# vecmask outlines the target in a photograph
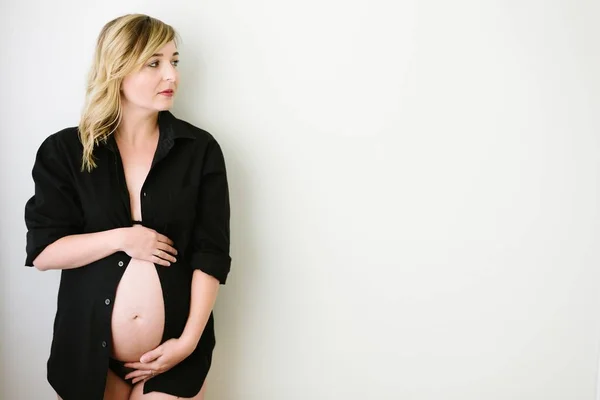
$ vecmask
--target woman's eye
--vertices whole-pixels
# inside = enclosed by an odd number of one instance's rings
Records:
[[[159,62],[160,61],[155,61],[151,63],[147,66],[154,68],[158,66]],[[171,63],[175,66],[178,66],[179,62],[179,60],[175,60]]]

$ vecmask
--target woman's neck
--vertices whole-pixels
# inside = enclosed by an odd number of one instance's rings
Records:
[[[128,110],[123,110],[123,113],[119,127],[117,128],[116,137],[123,143],[135,146],[136,144],[145,142],[149,139],[153,139],[158,133],[158,112],[148,112]]]

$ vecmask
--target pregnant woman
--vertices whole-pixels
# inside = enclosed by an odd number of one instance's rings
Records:
[[[65,128],[48,136],[39,147],[32,172],[36,192],[24,206],[27,230],[26,265],[42,270],[62,270],[51,347],[47,367],[47,379],[61,400],[163,400],[180,398],[202,400],[215,344],[213,307],[220,284],[225,284],[231,265],[229,253],[229,195],[224,157],[220,146],[211,134],[176,117],[170,112],[179,82],[177,67],[179,60],[175,30],[170,26],[146,15],[130,14],[112,20],[104,26],[98,38],[93,65],[89,75],[84,109],[78,126]]]

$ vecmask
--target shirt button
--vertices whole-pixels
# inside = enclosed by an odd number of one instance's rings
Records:
[[[143,197],[146,197],[147,193],[145,192],[143,192]]]
[[[107,345],[106,341],[102,341],[101,345],[103,346],[101,347],[106,347]]]
[[[107,298],[105,301],[105,304],[108,305],[110,304],[110,299]]]
[[[118,264],[119,267],[122,267],[124,265],[123,261],[119,261]]]

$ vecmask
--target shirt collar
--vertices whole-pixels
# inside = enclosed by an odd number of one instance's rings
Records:
[[[160,139],[175,139],[184,138],[195,139],[196,135],[191,130],[184,122],[177,118],[168,110],[164,110],[159,112],[158,117],[158,122],[160,134]]]

